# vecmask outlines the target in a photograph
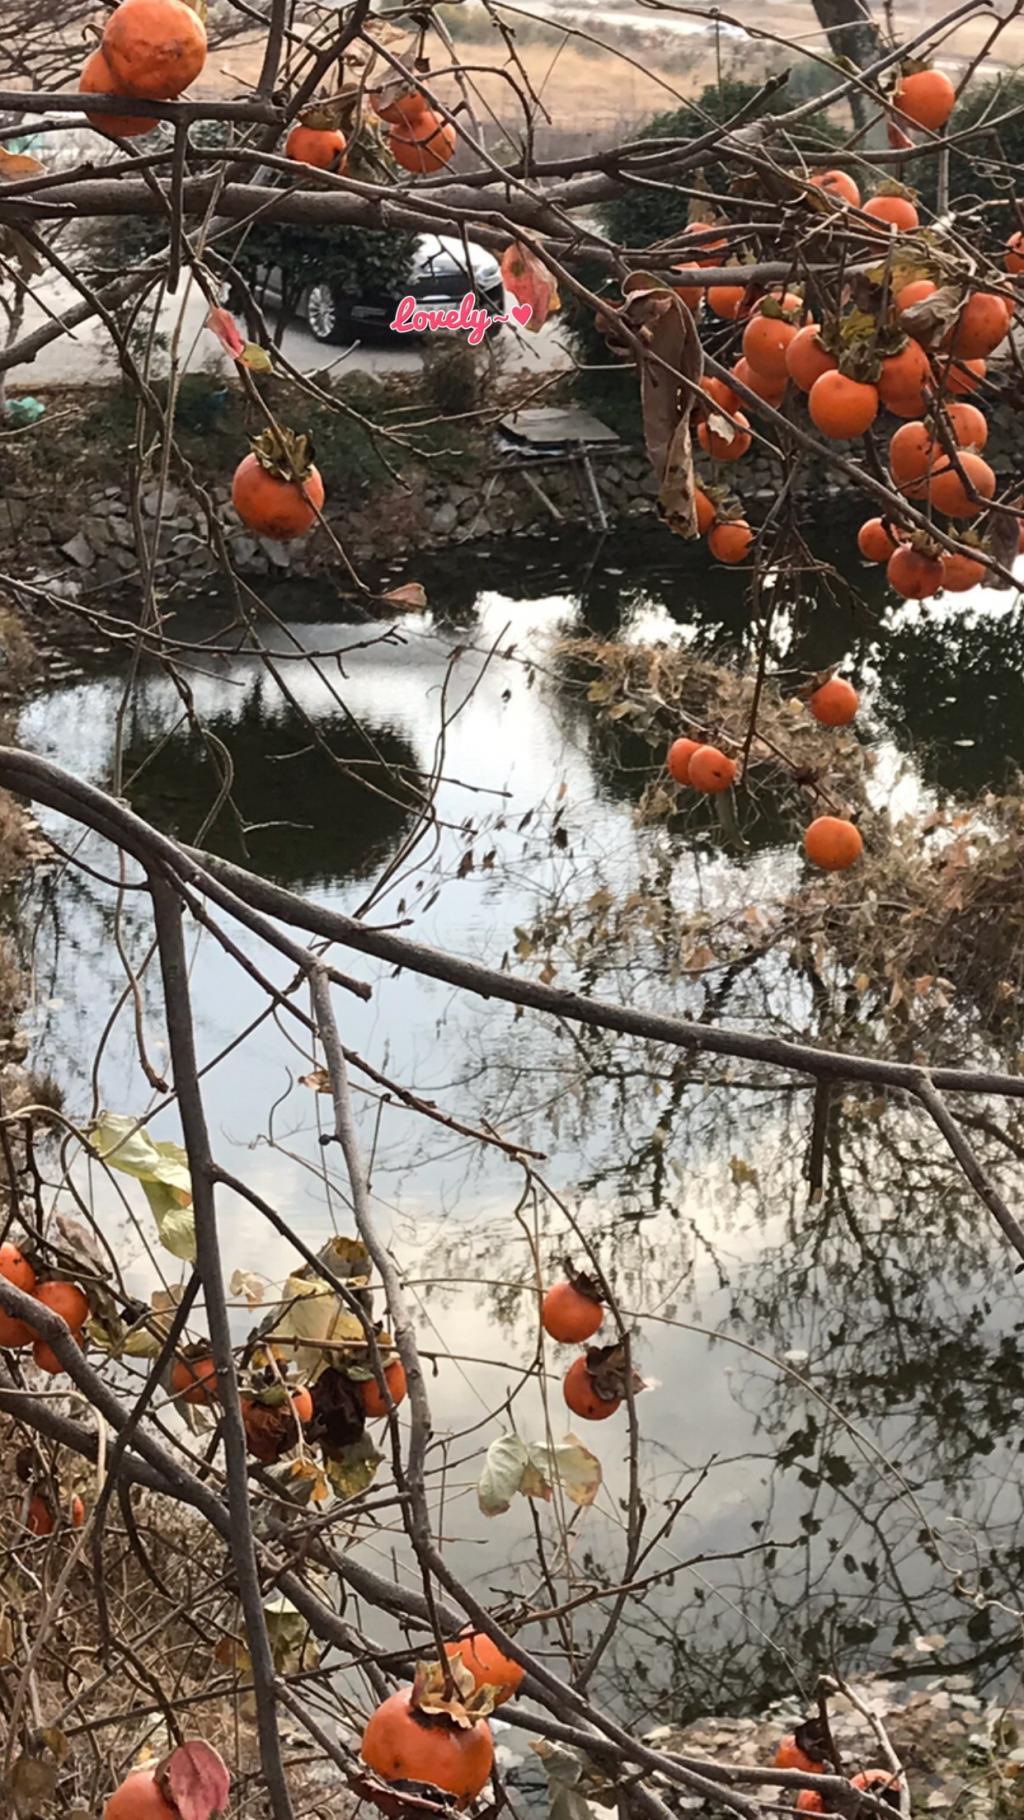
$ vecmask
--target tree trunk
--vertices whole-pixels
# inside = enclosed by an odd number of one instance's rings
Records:
[[[882,54],[883,49],[878,30],[865,0],[813,0],[815,13],[827,36],[832,55],[860,68],[867,67]],[[871,113],[870,103],[862,92],[856,90],[851,94],[850,101],[855,126],[860,129],[866,125]]]

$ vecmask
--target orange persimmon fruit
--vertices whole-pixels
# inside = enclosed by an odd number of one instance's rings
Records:
[[[843,726],[850,724],[855,718],[859,704],[858,693],[848,681],[838,677],[832,677],[811,694],[808,706],[814,718],[824,725]]]
[[[375,1709],[364,1731],[360,1751],[363,1760],[382,1780],[422,1783],[438,1789],[464,1804],[480,1793],[492,1771],[494,1751],[491,1730],[484,1719],[463,1728],[441,1714],[419,1713],[411,1706],[410,1689],[401,1689]],[[112,1820],[132,1820],[126,1815]]]
[[[108,19],[103,32],[102,49],[114,83],[114,91],[128,96],[167,100],[177,98],[198,76],[204,67],[207,51],[206,30],[196,11],[181,0],[122,0]]]
[[[603,1420],[615,1414],[624,1399],[620,1397],[609,1399],[600,1397],[588,1368],[585,1357],[579,1357],[570,1367],[563,1382],[563,1394],[566,1404],[573,1413],[586,1420]]]
[[[604,1314],[603,1304],[580,1291],[572,1282],[565,1281],[554,1284],[544,1295],[541,1307],[542,1325],[549,1336],[561,1343],[582,1343],[596,1333],[602,1322]]]
[[[719,794],[729,789],[735,777],[737,766],[734,760],[713,745],[703,745],[691,756],[689,768],[689,782],[699,791],[706,794]]]
[[[846,870],[855,864],[862,854],[863,844],[860,832],[854,824],[845,818],[825,815],[817,818],[805,831],[804,845],[807,858],[819,868],[830,871]]]
[[[382,1391],[375,1378],[359,1382],[359,1391],[365,1414],[370,1419],[379,1419],[389,1413]],[[400,1358],[394,1357],[384,1367],[384,1378],[393,1404],[397,1407],[405,1398],[407,1391],[406,1373]]]

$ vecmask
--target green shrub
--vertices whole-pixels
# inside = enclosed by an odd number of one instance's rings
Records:
[[[224,429],[227,418],[231,415],[232,389],[230,382],[223,376],[214,376],[202,373],[188,373],[183,376],[178,387],[176,406],[176,419],[179,430],[204,438]]]
[[[484,384],[484,362],[479,352],[460,338],[432,339],[424,345],[422,384],[427,403],[443,417],[465,416],[479,408],[483,400]]]
[[[579,373],[574,383],[574,395],[624,436],[637,440],[641,431],[635,372],[627,361],[621,371],[596,325],[593,310],[571,297],[566,299],[566,329],[578,361],[600,371]],[[667,182],[655,188],[636,188],[599,206],[600,227],[612,241],[638,250],[682,232],[688,219],[689,196]],[[729,78],[702,89],[694,108],[684,108],[654,116],[635,132],[638,139],[690,140],[702,134],[707,117],[727,121],[753,102],[761,86]],[[621,285],[605,269],[584,258],[573,262],[573,272],[595,293],[621,301]],[[838,143],[842,136],[827,120],[815,120],[789,141],[810,150]],[[712,193],[729,193],[732,181],[730,167],[712,160],[702,170],[704,184]],[[766,110],[770,104],[763,99],[750,113],[751,120]],[[686,172],[682,183],[691,187],[696,173]],[[799,64],[792,74],[798,77],[807,66]]]
[[[1017,73],[1005,78],[970,86],[958,103],[951,127],[957,134],[983,120],[1009,114],[1014,116],[969,142],[962,153],[951,150],[950,193],[959,212],[979,202],[1002,205],[989,208],[980,216],[995,246],[1020,225],[1012,200],[1019,185],[1021,168],[1024,163],[1024,74]],[[937,158],[930,157],[911,164],[908,175],[927,208],[934,211],[937,200]]]

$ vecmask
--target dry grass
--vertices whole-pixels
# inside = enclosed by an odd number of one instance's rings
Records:
[[[212,1571],[208,1577],[199,1564],[215,1565],[205,1524],[170,1501],[149,1493],[133,1494],[131,1535],[115,1497],[105,1522],[103,1551],[107,1641],[97,1612],[88,1535],[61,1521],[47,1537],[33,1536],[23,1524],[30,1498],[39,1492],[53,1508],[66,1507],[72,1494],[79,1495],[90,1513],[97,1497],[96,1471],[74,1456],[29,1439],[7,1418],[0,1420],[0,1456],[10,1464],[0,1502],[0,1576],[17,1595],[0,1630],[0,1649],[15,1680],[27,1661],[27,1648],[36,1644],[32,1696],[64,1742],[58,1749],[56,1810],[99,1812],[105,1796],[134,1762],[158,1760],[175,1741],[171,1723],[216,1745],[231,1764],[237,1798],[244,1778],[259,1768],[250,1696],[231,1691],[248,1680],[245,1661],[232,1664],[232,1633],[241,1627],[234,1599]],[[56,1611],[50,1596],[72,1549],[84,1542]],[[247,1797],[233,1811],[256,1815],[264,1810]]]
[[[510,15],[507,21],[517,33],[517,54],[556,131],[608,143],[643,120],[679,105],[678,96],[694,96],[718,75],[714,26],[691,36],[652,28],[651,15],[642,8],[628,9],[620,3],[608,8],[614,20],[578,5],[529,20]],[[726,20],[773,33],[771,41],[724,36],[717,48],[725,64],[742,61],[745,79],[761,79],[767,67],[812,53],[829,55],[829,46],[809,0],[780,0],[768,17],[750,0],[729,9]],[[508,83],[480,66],[511,68],[503,40],[489,27],[482,38],[460,35],[454,19],[459,55],[471,69],[484,116],[490,109],[500,121],[521,124],[522,107]],[[229,92],[256,79],[263,42],[255,38],[224,47],[210,63],[196,92]],[[990,20],[981,17],[961,23],[943,40],[942,57],[954,67],[980,52],[990,30]],[[1000,35],[994,59],[1002,67],[1014,69],[1024,55],[1024,20],[1010,20]],[[896,8],[893,26],[899,38],[920,30],[923,15],[910,5]],[[608,49],[569,38],[558,28],[564,23],[583,28]],[[940,17],[943,8],[932,0],[923,16]],[[448,63],[438,47],[430,51],[435,64]],[[615,55],[617,45],[631,60]],[[543,155],[558,154],[547,144]]]
[[[755,693],[755,675],[696,658],[676,647],[572,639],[559,646],[559,659],[578,676],[590,676],[586,699],[604,709],[606,719],[643,738],[659,761],[641,799],[638,812],[644,821],[660,820],[677,808],[680,793],[659,762],[673,738],[686,735],[712,743],[739,759],[744,751]],[[821,807],[866,816],[868,812],[863,751],[852,732],[825,737],[798,696],[784,696],[770,679],[762,688],[744,788],[753,795],[768,787],[777,795],[781,788],[792,793],[795,814],[802,797],[823,790],[831,800]]]

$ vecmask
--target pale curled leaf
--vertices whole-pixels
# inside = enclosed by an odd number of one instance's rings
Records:
[[[133,1358],[156,1358],[160,1352],[163,1341],[146,1325],[140,1323],[129,1330],[120,1348],[122,1355]]]
[[[67,1250],[79,1261],[87,1267],[88,1274],[110,1277],[110,1264],[101,1254],[89,1230],[84,1224],[65,1213],[55,1215],[55,1223]]]
[[[550,1502],[553,1494],[550,1481],[541,1468],[528,1459],[518,1489],[521,1494],[529,1498]]]
[[[365,1342],[364,1327],[358,1316],[343,1306],[338,1296],[322,1279],[310,1280],[294,1274],[285,1282],[281,1312],[275,1321],[275,1330],[278,1335],[299,1340],[312,1346],[347,1341]]]
[[[181,1820],[217,1820],[227,1809],[230,1792],[230,1777],[225,1763],[213,1746],[201,1740],[189,1740],[176,1747],[160,1764],[156,1772],[157,1783]]]
[[[194,1261],[196,1254],[194,1216],[190,1198],[183,1202],[178,1191],[164,1183],[143,1180],[142,1186],[153,1214],[161,1244],[174,1256],[186,1262]]]
[[[900,323],[906,331],[929,348],[936,348],[960,314],[964,300],[964,294],[960,289],[950,286],[942,286],[930,295],[900,312]]]
[[[706,420],[709,434],[730,445],[737,434],[736,427],[732,419],[717,411],[713,410],[708,413]]]
[[[308,1074],[298,1077],[298,1084],[320,1093],[331,1093],[331,1083],[330,1076],[327,1070],[323,1068],[317,1068]]]
[[[602,1482],[602,1469],[600,1460],[571,1432],[556,1444],[532,1443],[529,1447],[529,1463],[550,1485],[557,1481],[571,1502],[582,1508],[588,1508],[594,1501]]]
[[[357,1496],[372,1484],[383,1458],[368,1435],[364,1434],[359,1440],[329,1456],[324,1457],[324,1472],[335,1494],[344,1500]]]
[[[281,1674],[303,1667],[308,1659],[313,1663],[318,1659],[318,1649],[310,1636],[308,1624],[296,1607],[283,1594],[264,1604],[265,1623],[275,1665]]]
[[[492,1516],[507,1512],[516,1493],[549,1502],[555,1482],[559,1484],[570,1501],[585,1508],[593,1502],[602,1481],[600,1461],[571,1433],[555,1444],[525,1442],[516,1434],[506,1434],[491,1442],[477,1486],[478,1505],[485,1515]]]
[[[549,1820],[594,1820],[594,1810],[583,1794],[581,1787],[588,1766],[587,1761],[580,1753],[564,1745],[544,1740],[531,1743],[531,1749],[541,1759],[547,1776],[549,1788]]]
[[[264,1295],[264,1281],[254,1273],[241,1269],[236,1269],[232,1274],[229,1285],[230,1291],[233,1296],[243,1295],[250,1307],[261,1306]]]
[[[155,1219],[161,1243],[175,1256],[189,1262],[195,1259],[195,1240],[190,1171],[186,1153],[180,1145],[166,1140],[154,1141],[144,1128],[136,1129],[137,1121],[129,1116],[105,1112],[88,1135],[89,1144],[111,1168],[132,1176],[142,1184]]]
[[[66,1760],[70,1752],[71,1747],[69,1739],[59,1728],[52,1726],[42,1727],[38,1734],[38,1739],[53,1756],[58,1765],[62,1765]]]
[[[268,351],[257,344],[251,343],[246,343],[237,358],[239,364],[254,372],[267,373],[272,371],[273,365],[271,356]]]
[[[165,1142],[154,1142],[147,1131],[131,1116],[104,1112],[88,1135],[89,1144],[109,1166],[142,1180],[153,1179],[175,1186],[185,1193],[191,1195],[191,1184],[185,1151],[178,1145]]]
[[[151,1313],[143,1317],[130,1328],[117,1351],[131,1357],[156,1357],[169,1330],[173,1313],[180,1302],[183,1294],[183,1286],[178,1284],[166,1289],[153,1290],[150,1300]]]
[[[401,606],[411,611],[424,610],[428,604],[426,591],[421,583],[409,582],[398,586],[382,595],[381,599],[391,605]]]
[[[373,1272],[365,1244],[360,1239],[339,1235],[330,1240],[319,1254],[323,1262],[329,1266],[338,1277],[354,1282],[365,1282]]]
[[[484,1515],[491,1516],[501,1514],[509,1509],[513,1498],[521,1486],[525,1469],[529,1463],[529,1454],[525,1444],[516,1434],[507,1434],[500,1437],[489,1445],[477,1487],[478,1506]]]
[[[326,1502],[331,1496],[330,1485],[323,1473],[313,1459],[305,1457],[286,1462],[281,1478],[286,1485],[289,1498],[296,1503],[305,1506],[311,1503],[318,1504]]]

